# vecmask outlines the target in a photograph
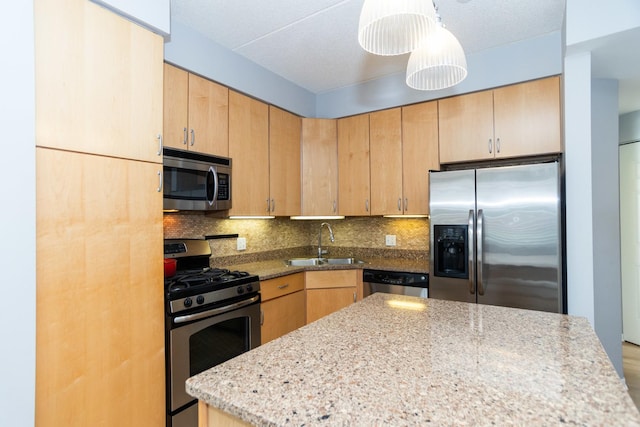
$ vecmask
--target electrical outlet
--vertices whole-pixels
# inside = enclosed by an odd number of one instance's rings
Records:
[[[240,251],[246,250],[247,246],[246,242],[246,238],[242,237],[238,237],[237,240],[237,250]]]
[[[387,246],[396,246],[396,235],[386,235],[385,239],[386,245]]]

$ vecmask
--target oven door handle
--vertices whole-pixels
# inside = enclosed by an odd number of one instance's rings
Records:
[[[222,307],[217,308],[198,313],[191,314],[189,315],[179,316],[174,319],[174,323],[178,324],[200,319],[223,313],[250,305],[258,301],[261,295],[257,295],[247,300],[239,301],[239,302]]]

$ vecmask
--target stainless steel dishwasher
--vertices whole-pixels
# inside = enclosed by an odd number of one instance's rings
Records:
[[[428,290],[429,278],[427,273],[415,273],[368,269],[364,269],[363,274],[363,293],[364,297],[376,292],[414,296],[428,298]]]

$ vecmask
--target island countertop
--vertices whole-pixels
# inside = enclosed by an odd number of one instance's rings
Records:
[[[256,426],[284,426],[465,425],[640,425],[640,415],[609,360],[588,321],[584,318],[534,311],[376,293],[359,302],[191,378],[186,383],[188,393],[211,406]]]

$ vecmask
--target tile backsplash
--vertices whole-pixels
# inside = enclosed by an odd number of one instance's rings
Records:
[[[223,257],[252,254],[304,247],[317,247],[319,226],[323,221],[304,221],[279,218],[266,220],[260,219],[222,219],[209,216],[202,213],[181,213],[164,214],[164,238],[204,238],[204,236],[220,236],[237,234],[246,239],[246,251],[237,251],[236,238],[222,238],[211,240],[213,257]],[[328,220],[335,234],[335,242],[331,243],[326,228],[322,230],[322,239],[323,247],[340,251],[350,248],[363,248],[393,251],[428,252],[429,240],[429,221],[425,218],[412,218],[351,217],[341,220]],[[386,246],[385,235],[396,235],[396,246]]]

